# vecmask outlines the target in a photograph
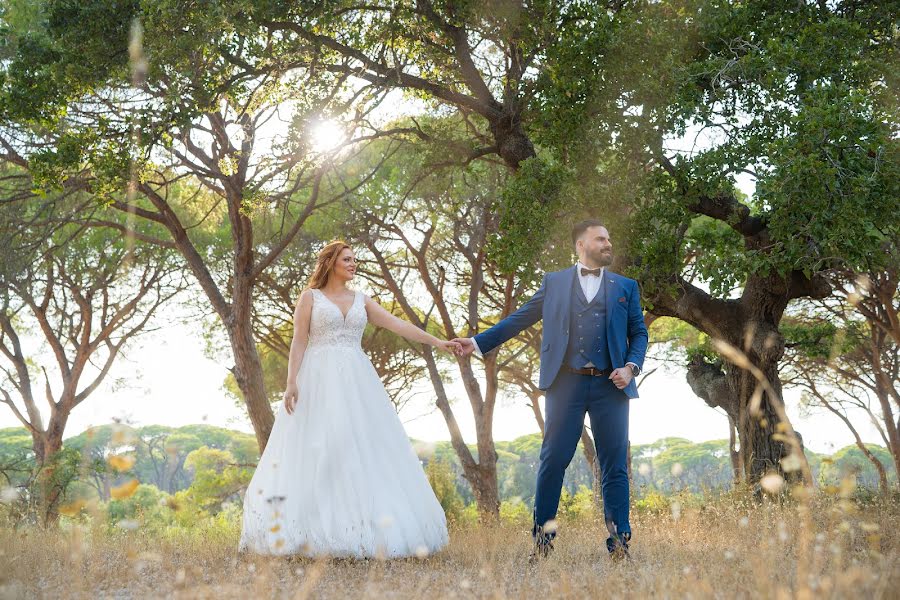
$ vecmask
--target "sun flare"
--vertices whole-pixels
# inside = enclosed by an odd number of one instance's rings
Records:
[[[346,141],[347,135],[343,128],[337,121],[331,120],[322,120],[312,123],[309,130],[310,134],[312,149],[318,153],[325,153],[334,150]]]

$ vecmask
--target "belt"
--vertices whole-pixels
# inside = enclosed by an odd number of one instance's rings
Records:
[[[588,375],[598,377],[605,377],[609,375],[612,371],[612,369],[604,369],[602,370],[592,367],[578,369],[566,366],[566,370],[571,373],[582,375]]]

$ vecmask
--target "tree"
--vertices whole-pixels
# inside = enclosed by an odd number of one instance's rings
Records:
[[[48,241],[43,255],[17,273],[5,273],[0,281],[3,305],[0,317],[0,350],[7,363],[1,368],[7,384],[12,386],[25,410],[19,410],[17,400],[4,389],[2,401],[32,434],[36,458],[41,463],[61,448],[65,427],[72,410],[99,387],[109,372],[116,358],[130,340],[145,329],[154,313],[180,290],[175,264],[156,248],[139,251],[128,247],[123,238],[111,239],[106,232],[97,231],[76,235],[69,228],[58,231],[56,237]],[[54,356],[49,365],[37,354],[30,351],[23,337],[38,332]],[[43,375],[46,400],[51,410],[46,426],[34,392],[38,368]]]
[[[572,175],[584,189],[576,199],[611,214],[613,238],[629,240],[621,265],[641,281],[648,308],[657,315],[677,317],[734,350],[718,373],[710,373],[737,401],[737,420],[746,477],[753,484],[769,470],[783,471],[782,459],[798,442],[784,416],[778,371],[785,344],[778,327],[788,305],[798,298],[826,296],[830,289],[824,273],[837,259],[852,267],[872,267],[880,245],[898,231],[896,97],[891,89],[893,47],[889,35],[895,15],[880,5],[804,3],[789,11],[771,7],[768,3],[640,3],[611,17],[611,29],[576,20],[560,36],[573,42],[549,57],[538,87],[546,109],[534,139],[571,160]],[[733,184],[736,176],[753,178],[756,192],[747,198]],[[691,147],[679,142],[687,136],[705,136],[707,141]]]
[[[877,487],[883,490],[890,485],[896,485],[897,477],[896,471],[890,468],[891,464],[889,453],[884,447],[876,445],[866,445],[865,452],[856,445],[851,445],[840,449],[825,461],[820,471],[819,478],[824,485],[834,486],[839,485],[846,477],[851,477],[854,482],[861,487],[872,489]],[[873,468],[874,464],[869,455],[873,456],[877,462],[888,465],[887,475],[888,479],[887,485],[881,481],[882,473]]]
[[[377,100],[364,89],[346,90],[343,77],[282,64],[265,72],[247,72],[234,65],[245,55],[280,56],[279,41],[248,36],[244,26],[223,27],[223,22],[242,22],[242,6],[221,4],[215,12],[199,6],[125,3],[108,0],[74,3],[63,0],[46,0],[46,28],[15,46],[12,59],[4,65],[0,98],[0,121],[7,126],[2,145],[18,164],[27,165],[40,189],[88,188],[110,208],[85,221],[85,226],[117,229],[141,244],[177,249],[224,331],[234,359],[233,372],[262,450],[274,421],[252,326],[254,289],[297,237],[316,208],[341,198],[366,179],[366,173],[330,180],[331,165],[353,155],[335,149],[323,154],[312,148],[310,131],[325,117],[341,117],[352,103],[357,121],[364,123]],[[140,221],[159,227],[153,236],[139,233],[134,225]],[[126,223],[106,216],[120,211]],[[270,136],[279,127],[284,135]]]
[[[387,90],[398,89],[429,102],[439,109],[446,107],[457,112],[467,125],[464,135],[448,137],[464,150],[461,163],[496,154],[513,171],[537,153],[527,127],[529,116],[540,105],[535,93],[535,74],[545,72],[544,55],[548,47],[567,44],[561,24],[593,14],[590,3],[520,2],[494,3],[420,0],[383,5],[362,5],[341,1],[320,3],[313,5],[258,5],[250,16],[252,23],[261,28],[263,34],[283,38],[286,60],[315,64],[316,68],[356,79]],[[257,69],[267,68],[261,56],[252,66]],[[311,45],[318,49],[312,58],[303,50]],[[621,2],[609,3],[609,10],[617,10]]]
[[[887,469],[863,441],[852,417],[853,413],[866,416],[878,431],[891,456],[895,472],[900,468],[900,447],[898,434],[900,406],[900,345],[898,338],[897,314],[900,309],[900,270],[895,253],[889,251],[889,265],[885,270],[860,275],[848,269],[834,268],[829,275],[833,288],[832,295],[820,301],[808,303],[791,315],[783,327],[788,349],[783,374],[786,384],[803,390],[808,407],[825,409],[840,419],[853,435],[858,449],[872,464],[878,474],[883,491],[887,492],[888,480]]]

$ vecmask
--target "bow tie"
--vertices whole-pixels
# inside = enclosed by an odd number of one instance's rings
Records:
[[[580,272],[582,276],[592,275],[595,276],[600,277],[602,273],[603,268],[590,269],[582,267]]]

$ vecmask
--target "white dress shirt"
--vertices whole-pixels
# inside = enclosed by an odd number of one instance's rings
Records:
[[[600,289],[605,271],[605,267],[601,267],[601,271],[600,276],[590,275],[583,275],[581,271],[582,268],[588,268],[579,262],[576,262],[576,271],[580,285],[585,297],[589,303],[592,302],[597,293]]]
[[[592,274],[584,275],[580,272],[582,268],[588,268],[578,261],[575,266],[578,279],[582,290],[587,301],[591,302],[599,291],[605,274],[605,267],[601,267],[601,271],[600,276],[590,275]],[[474,337],[470,338],[474,346],[474,351],[479,356],[483,355]],[[593,367],[593,364],[589,363],[585,367]],[[625,365],[635,365],[631,361]]]

